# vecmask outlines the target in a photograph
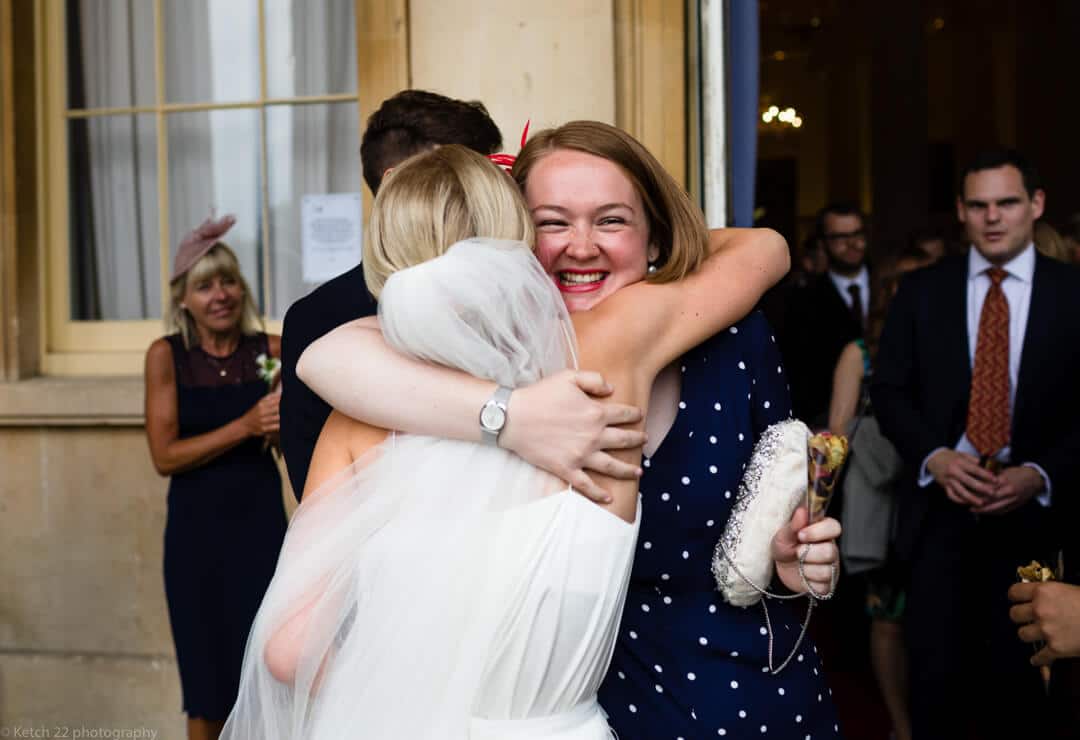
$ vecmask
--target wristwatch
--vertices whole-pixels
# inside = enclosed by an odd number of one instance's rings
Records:
[[[506,424],[507,416],[507,406],[513,389],[499,385],[492,396],[481,408],[479,418],[482,438],[486,444],[497,447],[499,435]]]

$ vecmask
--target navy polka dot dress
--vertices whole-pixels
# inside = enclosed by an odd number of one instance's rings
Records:
[[[790,400],[777,346],[764,316],[757,311],[732,328],[713,337],[682,357],[682,394],[675,423],[653,458],[644,460],[645,472],[641,484],[642,520],[625,609],[610,669],[600,692],[600,700],[620,740],[646,740],[714,738],[838,738],[837,720],[816,651],[808,637],[793,662],[777,676],[766,673],[768,639],[760,606],[744,609],[727,605],[716,590],[710,560],[733,504],[741,476],[758,435],[770,424],[790,416]],[[787,656],[799,633],[806,601],[769,603],[776,641],[773,658],[777,665]]]

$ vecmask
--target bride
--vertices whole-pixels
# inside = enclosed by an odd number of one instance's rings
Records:
[[[599,507],[507,451],[487,445],[388,432],[334,413],[319,436],[303,500],[290,525],[276,572],[248,638],[238,702],[224,729],[225,738],[432,738],[601,740],[610,734],[595,696],[610,660],[629,575],[640,515],[636,481],[604,481],[613,500]],[[533,224],[514,183],[482,156],[452,144],[416,156],[392,172],[379,190],[364,247],[365,279],[380,301],[379,325],[388,342],[404,353],[515,388],[580,363],[614,381],[616,400],[645,408],[656,373],[686,350],[745,314],[763,291],[783,273],[785,245],[768,231],[744,235],[740,266],[752,251],[759,270],[737,270],[727,253],[712,255],[695,274],[676,284],[626,287],[593,310],[569,317],[562,299],[530,250]],[[363,384],[363,378],[341,377],[343,383]]]

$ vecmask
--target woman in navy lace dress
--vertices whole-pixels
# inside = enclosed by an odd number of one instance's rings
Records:
[[[234,253],[217,239],[233,224],[230,216],[217,222],[206,222],[186,238],[178,250],[172,279],[173,323],[178,331],[155,341],[146,354],[146,427],[151,454],[157,472],[170,476],[164,570],[166,594],[191,740],[216,739],[236,699],[244,649],[252,621],[272,576],[286,527],[280,476],[267,442],[278,433],[278,392],[269,392],[268,382],[260,376],[260,357],[279,357],[280,338],[256,330],[258,317]]]

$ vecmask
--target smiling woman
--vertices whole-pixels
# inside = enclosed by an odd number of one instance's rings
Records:
[[[168,322],[175,332],[152,343],[146,358],[146,429],[152,460],[159,474],[170,477],[165,546],[165,588],[188,720],[189,739],[215,738],[236,697],[241,659],[247,634],[273,570],[285,531],[280,476],[267,444],[277,437],[279,397],[274,376],[268,378],[266,356],[280,357],[280,337],[265,334],[235,253],[220,240],[236,220],[230,215],[216,221],[209,219],[183,239],[177,253],[170,285],[171,301]]]

